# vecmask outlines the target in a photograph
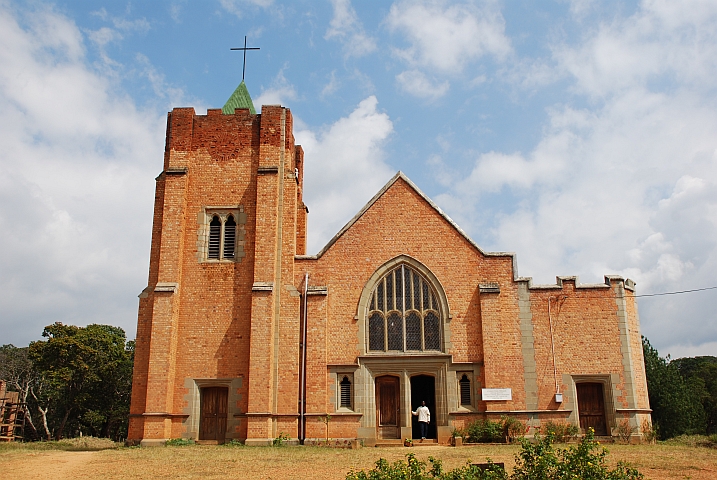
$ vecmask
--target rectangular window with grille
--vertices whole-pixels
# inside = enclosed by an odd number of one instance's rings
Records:
[[[463,406],[471,406],[471,383],[468,374],[463,374],[459,380],[460,394],[460,404]]]
[[[352,409],[352,384],[350,379],[348,375],[338,375],[341,380],[339,384],[340,390],[340,407],[345,408]]]

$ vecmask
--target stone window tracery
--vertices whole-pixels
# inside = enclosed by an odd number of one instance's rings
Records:
[[[368,350],[372,352],[416,352],[441,350],[441,313],[436,291],[426,278],[408,264],[401,264],[391,270],[376,283],[369,301],[368,324]]]

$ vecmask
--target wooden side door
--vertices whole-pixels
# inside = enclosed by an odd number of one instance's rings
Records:
[[[382,439],[395,439],[400,438],[400,427],[399,422],[400,416],[399,397],[400,389],[398,377],[386,376],[376,378],[376,394],[377,416],[378,436]]]
[[[228,387],[209,387],[201,389],[199,440],[215,440],[222,444],[225,439],[227,424],[228,398]]]
[[[584,432],[591,427],[595,430],[595,435],[602,436],[607,435],[604,404],[603,387],[602,383],[579,383],[576,385],[577,391],[580,428]]]

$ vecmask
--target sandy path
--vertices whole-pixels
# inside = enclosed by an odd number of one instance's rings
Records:
[[[93,458],[99,452],[78,452],[56,451],[48,451],[32,453],[23,452],[19,455],[12,454],[0,459],[0,468],[6,478],[52,479],[56,480],[80,478],[84,477],[83,472]]]

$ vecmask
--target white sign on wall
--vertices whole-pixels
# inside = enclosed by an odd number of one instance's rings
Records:
[[[482,388],[482,401],[499,401],[512,400],[512,388]]]

